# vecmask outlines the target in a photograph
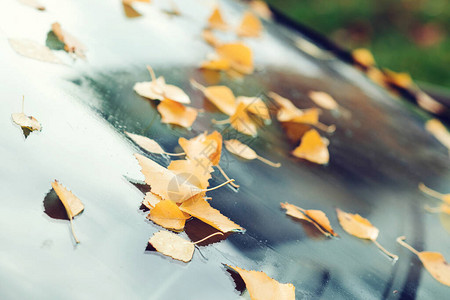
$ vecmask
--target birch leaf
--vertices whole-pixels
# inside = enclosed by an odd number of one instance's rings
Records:
[[[282,165],[279,163],[274,163],[260,156],[252,149],[248,146],[235,139],[231,139],[233,140],[228,140],[224,141],[225,146],[228,151],[238,156],[248,160],[252,160],[257,159],[273,167],[279,167]]]
[[[192,258],[195,248],[194,244],[171,232],[165,231],[159,231],[152,236],[149,240],[149,243],[159,252],[165,255],[184,262],[189,262]]]
[[[172,229],[178,231],[180,231],[184,229],[186,219],[191,217],[183,213],[175,203],[169,200],[162,200],[157,203],[150,211],[147,218],[157,224],[167,229]]]
[[[329,154],[328,150],[327,145],[316,130],[312,129],[307,131],[302,138],[300,145],[296,148],[294,150],[292,153],[294,156],[305,159],[312,162],[319,164],[327,164],[329,161]]]
[[[30,40],[20,39],[8,39],[9,42],[13,50],[17,53],[25,57],[46,62],[58,64],[62,63],[60,59],[47,47]]]
[[[173,124],[181,126],[186,128],[190,128],[197,118],[198,112],[195,108],[185,106],[182,104],[168,99],[164,99],[157,107],[157,111],[161,114],[161,123]]]
[[[208,19],[208,22],[209,28],[214,29],[222,30],[226,30],[228,29],[228,25],[227,24],[224,20],[218,6],[216,6]]]
[[[219,132],[215,131],[210,134],[203,133],[195,137],[188,140],[184,138],[179,138],[179,144],[182,148],[186,154],[187,158],[193,160],[205,158],[211,161],[211,164],[215,166],[219,164],[222,148],[222,136]]]
[[[66,31],[62,29],[60,24],[56,22],[52,24],[52,30],[53,32],[60,41],[65,44],[64,48],[66,52],[73,53],[76,55],[81,58],[85,58],[86,47],[77,39]]]
[[[244,15],[242,20],[239,26],[236,31],[237,35],[243,37],[256,37],[260,36],[261,33],[263,28],[261,21],[254,14],[250,12],[246,12]]]

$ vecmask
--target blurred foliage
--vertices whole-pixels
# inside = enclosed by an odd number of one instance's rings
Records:
[[[289,17],[327,36],[340,46],[349,50],[360,47],[371,49],[379,66],[399,72],[403,71],[408,72],[412,75],[413,79],[450,87],[450,38],[448,37],[450,29],[450,0],[444,0],[284,0],[266,0],[270,5],[281,11]]]

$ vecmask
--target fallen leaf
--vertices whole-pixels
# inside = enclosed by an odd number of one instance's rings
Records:
[[[400,73],[387,69],[383,69],[383,72],[385,76],[385,81],[390,84],[406,89],[412,86],[413,82],[411,76],[407,73]]]
[[[220,42],[214,34],[211,29],[206,29],[202,31],[202,38],[210,45],[214,47],[220,45]]]
[[[167,231],[158,231],[149,239],[149,243],[159,252],[165,255],[184,262],[189,262],[192,258],[195,248],[194,244],[171,232]]]
[[[182,104],[178,102],[166,99],[162,101],[157,107],[158,112],[160,113],[162,118],[161,122],[169,124],[173,124],[181,126],[187,128],[191,127],[197,118],[198,112],[195,108],[187,107]]]
[[[80,42],[73,36],[61,28],[61,26],[58,22],[54,22],[51,27],[53,32],[60,41],[65,44],[64,48],[67,52],[76,54],[77,56],[81,58],[85,58],[85,53],[86,49],[84,45]]]
[[[205,165],[201,165],[202,161],[198,162],[194,162],[190,160],[182,160],[172,161],[167,169],[148,158],[139,154],[134,154],[142,169],[141,171],[145,178],[145,182],[151,186],[151,192],[166,200],[171,200],[180,203],[204,191],[209,185],[208,181],[211,177],[212,168],[208,168],[209,163],[205,161]]]
[[[185,154],[183,153],[169,153],[165,151],[164,150],[156,141],[147,137],[127,132],[125,132],[130,139],[142,148],[147,151],[153,153],[160,154],[164,154],[172,156],[180,156]]]
[[[202,69],[217,71],[226,71],[230,69],[231,68],[231,64],[230,63],[227,59],[221,58],[220,57],[215,59],[214,59],[203,62],[200,66],[201,70]]]
[[[184,229],[186,218],[187,220],[190,216],[183,213],[175,203],[170,200],[162,200],[155,204],[155,206],[151,209],[149,214],[148,214],[147,218],[157,224],[167,229],[172,229],[176,231],[180,231]]]
[[[435,207],[431,207],[425,206],[425,208],[428,212],[437,213],[442,213],[450,215],[450,194],[443,194],[429,188],[422,183],[419,183],[419,189],[424,193],[432,197],[442,201],[445,202],[440,205],[441,206]]]
[[[330,222],[325,213],[319,210],[305,210],[301,208],[286,202],[287,203],[280,203],[282,208],[286,210],[286,214],[295,218],[299,219],[304,220],[311,223],[320,231],[327,236],[331,235],[335,237],[339,235],[333,231]]]
[[[227,267],[231,268],[241,276],[245,283],[248,291],[252,300],[295,300],[295,289],[294,285],[290,283],[286,284],[281,284],[277,281],[271,278],[263,272],[253,271],[248,271],[241,268],[227,265]]]
[[[132,5],[128,4],[126,4],[123,0],[122,5],[122,7],[124,11],[126,17],[129,18],[136,18],[142,16],[142,14],[138,12],[138,11],[134,9]]]
[[[357,214],[346,213],[339,209],[336,209],[339,222],[343,229],[348,233],[361,239],[367,239],[375,243],[377,247],[394,260],[397,260],[399,257],[389,252],[378,243],[377,240],[379,234],[379,230],[375,227],[366,219]]]
[[[212,29],[225,30],[229,29],[227,24],[224,20],[218,6],[216,6],[208,19],[208,27]]]
[[[427,121],[425,125],[425,129],[429,132],[442,144],[447,148],[450,149],[450,134],[445,126],[437,119],[432,119]]]
[[[75,196],[72,192],[68,190],[61,184],[56,180],[51,183],[52,187],[56,193],[63,205],[66,211],[68,217],[70,221],[72,233],[77,244],[79,241],[76,236],[73,227],[73,218],[79,214],[84,210],[84,206],[80,199]]]
[[[236,98],[236,102],[239,106],[240,103],[244,103],[246,105],[246,109],[251,113],[260,118],[266,121],[270,121],[271,119],[268,107],[267,106],[261,98],[257,97],[250,97],[240,96]]]
[[[208,202],[202,197],[195,197],[182,203],[179,208],[184,212],[202,221],[219,230],[224,233],[230,232],[234,232],[243,231],[244,229],[240,226],[233,222],[228,218],[220,213],[217,209],[212,208]]]
[[[215,86],[205,87],[197,82],[191,78],[191,85],[203,92],[204,96],[212,103],[221,111],[229,116],[233,115],[236,111],[237,106],[236,103],[236,99],[231,89],[225,86]]]
[[[15,52],[23,56],[33,59],[57,64],[62,64],[61,60],[47,47],[30,40],[14,39],[8,39],[11,46]]]
[[[257,134],[257,126],[250,116],[249,115],[247,111],[247,107],[244,103],[240,102],[237,106],[236,110],[232,116],[230,117],[228,121],[233,128],[237,131],[247,135],[254,136],[258,135]],[[215,122],[219,124],[221,123],[219,122]]]
[[[323,139],[316,130],[312,129],[305,133],[298,147],[294,149],[295,150],[291,153],[295,156],[319,164],[327,164],[329,161],[329,154],[327,146]]]
[[[45,9],[46,8],[42,5],[36,0],[17,0],[21,3],[36,9],[39,10],[44,11]]]
[[[279,167],[282,165],[279,163],[274,163],[260,156],[252,149],[248,146],[235,139],[231,139],[233,140],[228,140],[224,141],[225,146],[228,151],[238,156],[248,160],[252,160],[257,159],[273,167]]]
[[[415,249],[404,241],[406,239],[405,235],[397,238],[397,242],[418,256],[425,268],[436,280],[445,285],[450,286],[450,264],[446,261],[444,257],[441,253],[435,252],[424,251],[420,252]]]
[[[191,102],[188,95],[184,91],[178,87],[170,84],[166,84],[165,80],[163,76],[156,78],[155,74],[153,70],[150,66],[146,66],[151,76],[152,81],[148,82],[137,82],[133,88],[136,92],[138,94],[143,97],[154,100],[170,100],[181,103],[185,104],[189,104]]]
[[[250,12],[246,12],[244,15],[242,20],[239,26],[236,31],[239,36],[246,37],[256,37],[260,36],[263,27],[260,21],[254,14]]]
[[[334,110],[339,108],[339,107],[338,103],[334,100],[332,96],[324,92],[316,91],[309,91],[308,95],[312,101],[313,101],[319,106],[325,109],[330,110]]]
[[[253,64],[253,57],[251,49],[247,46],[242,43],[226,43],[216,47],[216,53],[221,57],[229,61],[232,68],[240,73],[245,74],[252,74],[254,69]]]
[[[11,115],[13,122],[20,126],[23,130],[36,131],[40,131],[42,127],[41,126],[37,119],[32,116],[28,116],[24,114],[24,96],[22,99],[22,112],[18,113],[15,113],[11,114]]]
[[[211,164],[215,166],[219,164],[222,148],[222,136],[219,132],[215,131],[208,135],[207,136],[206,132],[188,140],[182,137],[177,141],[184,151],[187,157],[192,160],[196,160],[199,158],[205,158],[209,160]]]
[[[271,20],[272,18],[272,13],[269,7],[266,2],[259,0],[251,0],[250,3],[250,8],[259,16],[267,20]]]
[[[144,206],[151,210],[152,209],[161,201],[163,201],[163,199],[159,196],[155,194],[150,191],[151,192],[147,192],[142,203]]]
[[[372,54],[368,49],[363,48],[359,48],[352,51],[352,56],[354,60],[355,61],[366,68],[371,67],[375,65],[375,60]]]

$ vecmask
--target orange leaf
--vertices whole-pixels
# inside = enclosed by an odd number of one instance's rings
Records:
[[[184,262],[189,262],[192,258],[195,248],[194,244],[190,242],[171,232],[165,231],[159,231],[152,236],[149,240],[149,243],[159,252],[165,255]]]
[[[161,122],[169,124],[173,124],[181,126],[187,128],[191,127],[197,117],[198,113],[196,109],[191,107],[187,107],[182,104],[175,101],[170,100],[166,99],[161,102],[157,107],[157,109],[162,116]]]
[[[218,58],[216,59],[210,60],[203,62],[200,66],[201,69],[206,69],[210,70],[223,71],[229,70],[231,67],[230,62],[226,59],[222,58]]]
[[[271,278],[263,272],[253,271],[248,271],[241,268],[227,265],[227,266],[237,272],[241,276],[245,283],[248,291],[252,300],[295,300],[295,287],[291,283],[285,284],[281,284],[277,281]]]
[[[178,231],[180,231],[184,229],[186,219],[190,217],[184,214],[175,203],[169,200],[162,200],[155,205],[150,211],[147,218],[157,224],[167,229],[172,229]]]
[[[216,51],[219,56],[229,61],[232,68],[239,72],[243,74],[249,74],[253,73],[253,58],[251,49],[242,43],[226,43],[216,47]]]
[[[9,43],[14,51],[20,55],[33,59],[57,64],[62,64],[61,60],[47,47],[30,40],[20,39],[8,39]]]
[[[429,132],[442,144],[447,148],[450,149],[450,134],[445,126],[437,119],[432,119],[427,121],[425,125],[425,129]]]
[[[51,27],[53,32],[60,41],[65,44],[64,48],[66,52],[73,53],[76,55],[81,58],[85,58],[85,53],[86,49],[84,45],[80,42],[73,36],[64,30],[62,29],[60,24],[56,22],[57,23],[53,23]]]
[[[445,285],[450,286],[450,264],[446,261],[444,257],[441,253],[425,251],[419,252],[405,242],[404,243],[405,237],[403,236],[397,238],[397,242],[418,256],[425,268],[436,280]]]
[[[377,240],[379,234],[379,230],[375,227],[366,219],[357,214],[346,213],[339,209],[336,209],[339,222],[344,230],[348,233],[352,235],[362,239],[366,239],[370,240],[375,243],[377,247],[381,250],[387,255],[395,260],[399,257],[389,252],[378,243]]]
[[[326,215],[322,211],[318,210],[305,210],[301,208],[286,202],[287,203],[280,203],[282,208],[286,210],[286,214],[295,218],[301,219],[311,223],[324,234],[328,236],[330,235],[337,236],[339,235],[333,231],[330,222]]]
[[[159,196],[151,192],[147,192],[142,203],[143,205],[149,209],[153,209],[160,201],[163,201],[163,199]]]
[[[222,148],[222,136],[219,132],[215,131],[207,136],[205,132],[195,137],[188,140],[184,138],[179,138],[179,145],[182,147],[186,154],[187,158],[194,160],[205,158],[211,161],[211,164],[215,166],[219,164]]]
[[[274,163],[260,156],[252,149],[248,146],[240,142],[239,140],[234,139],[232,140],[228,140],[224,141],[226,149],[230,152],[236,155],[245,159],[252,160],[257,159],[273,167],[279,167],[282,165],[279,163]]]
[[[230,232],[243,231],[244,229],[240,226],[236,224],[229,219],[223,215],[217,210],[211,207],[209,203],[202,197],[195,197],[182,203],[179,208],[184,212],[187,213],[217,229],[225,233]]]
[[[234,95],[230,88],[223,86],[215,86],[205,87],[200,84],[194,80],[191,80],[191,85],[203,92],[204,96],[212,103],[221,111],[226,114],[230,116],[234,114],[236,110],[236,100]]]
[[[363,48],[359,48],[352,51],[352,56],[355,61],[362,65],[366,67],[370,67],[375,65],[375,60],[372,54],[368,49]]]
[[[302,138],[300,145],[296,148],[294,150],[292,153],[294,156],[305,159],[318,164],[327,164],[329,161],[329,154],[327,146],[323,139],[316,130],[312,129],[307,131]]]
[[[212,30],[206,29],[202,31],[202,36],[205,41],[210,45],[214,47],[218,46],[220,43],[220,42],[213,33]]]
[[[79,214],[84,210],[84,206],[80,199],[75,196],[72,192],[68,190],[61,184],[56,180],[51,183],[52,187],[65,208],[67,215],[70,221],[72,233],[76,243],[80,243],[76,236],[74,232],[72,219]]]
[[[236,100],[237,105],[238,104],[243,103],[246,105],[246,109],[251,113],[260,118],[266,121],[270,121],[271,120],[269,110],[267,106],[260,97],[252,97],[238,96]]]
[[[214,29],[223,30],[227,30],[228,26],[224,20],[218,6],[216,6],[208,19],[209,28]]]
[[[392,71],[388,69],[384,69],[383,71],[385,75],[385,80],[390,84],[398,86],[406,89],[412,86],[413,82],[411,76],[407,73],[399,73]]]
[[[313,101],[319,106],[325,109],[330,110],[338,109],[339,107],[338,103],[328,94],[324,92],[316,91],[309,91],[308,95],[312,101]]]
[[[250,12],[246,12],[239,26],[236,31],[239,36],[246,37],[258,37],[261,33],[263,27],[260,21],[255,15]]]
[[[244,134],[252,136],[256,136],[257,134],[257,126],[248,114],[247,110],[247,106],[243,103],[242,102],[237,105],[237,106],[236,110],[233,115],[229,118],[229,122],[234,129]]]

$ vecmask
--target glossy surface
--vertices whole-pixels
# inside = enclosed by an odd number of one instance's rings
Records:
[[[255,140],[243,139],[260,155],[283,165],[274,169],[258,161],[243,161],[224,151],[221,166],[242,188],[237,192],[228,187],[210,193],[212,206],[246,229],[246,234],[231,234],[227,239],[197,249],[191,262],[185,264],[146,250],[149,237],[160,228],[145,219],[146,214],[139,209],[144,194],[131,182],[144,181],[133,153],[141,151],[126,138],[124,131],[145,135],[156,140],[169,152],[177,151],[178,137],[192,137],[205,130],[225,129],[211,126],[211,118],[226,119],[205,102],[200,93],[189,86],[189,78],[206,83],[196,67],[211,50],[201,39],[200,32],[213,5],[203,1],[176,1],[184,16],[171,17],[161,12],[166,2],[134,5],[144,16],[137,19],[126,19],[119,1],[66,1],[48,0],[46,12],[39,12],[13,1],[0,14],[1,99],[0,106],[0,154],[2,169],[0,174],[0,294],[2,299],[79,299],[83,298],[138,299],[235,299],[240,297],[232,277],[222,264],[263,271],[280,282],[295,284],[297,299],[376,299],[393,298],[444,299],[450,291],[426,273],[418,259],[394,241],[397,236],[406,235],[409,242],[419,250],[439,251],[450,260],[450,239],[438,216],[424,213],[423,204],[435,205],[416,189],[420,181],[442,192],[449,192],[449,160],[447,150],[423,129],[424,115],[371,84],[356,70],[335,60],[318,60],[292,46],[295,34],[274,24],[265,23],[266,31],[261,39],[247,41],[254,51],[257,71],[241,80],[234,80],[222,75],[221,83],[229,86],[236,95],[253,96],[272,90],[293,100],[301,109],[314,106],[306,95],[309,90],[321,90],[329,93],[352,114],[350,118],[335,112],[324,112],[320,120],[326,124],[336,124],[337,130],[329,138],[330,164],[321,167],[288,155],[298,143],[290,142],[277,121],[261,130]],[[207,109],[194,124],[191,131],[162,124],[154,104],[136,95],[132,89],[135,82],[149,80],[145,64],[150,65],[170,83],[182,87],[192,99],[192,106]],[[57,21],[87,46],[87,60],[72,61],[63,51],[57,54],[67,65],[51,65],[19,56],[9,46],[7,38],[28,38],[44,43],[53,21]],[[74,245],[68,221],[50,218],[44,211],[44,202],[56,178],[83,201],[86,210],[73,220],[80,244]],[[367,217],[380,230],[379,243],[401,257],[395,265],[372,244],[346,234],[337,223],[335,207]],[[322,209],[341,238],[324,239],[313,227],[291,220],[278,205],[285,201],[310,209]],[[20,111],[22,93],[25,97],[25,113],[37,117],[44,129],[24,139],[19,127],[12,123],[10,114]],[[245,8],[235,2],[221,2],[227,19],[237,24]],[[199,222],[193,220],[185,232],[195,241],[212,231],[207,227],[198,231]],[[213,187],[225,180],[216,170],[210,183]],[[169,163],[166,157],[148,155],[165,166]],[[229,130],[225,138],[243,138]]]

